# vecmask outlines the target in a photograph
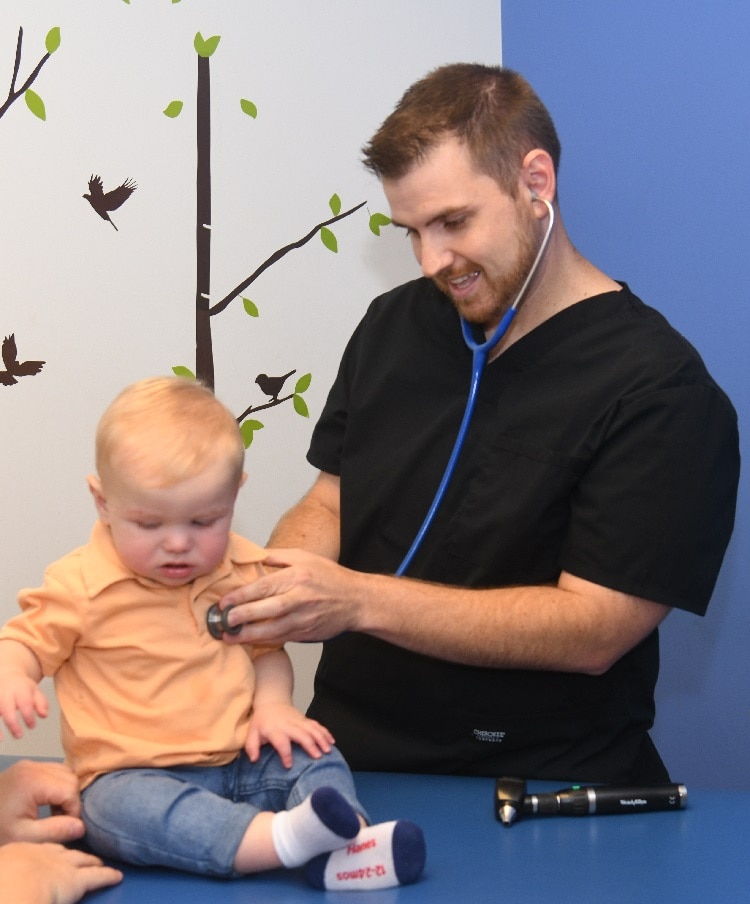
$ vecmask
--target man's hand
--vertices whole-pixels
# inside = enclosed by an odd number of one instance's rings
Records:
[[[242,624],[242,631],[236,636],[225,635],[225,641],[259,644],[271,643],[324,641],[355,628],[356,608],[353,601],[352,585],[366,579],[363,575],[345,568],[325,557],[297,549],[270,549],[263,564],[277,569],[248,584],[233,591],[220,601],[220,608],[235,607],[227,620],[231,626]]]
[[[85,831],[80,815],[80,802],[78,782],[74,773],[63,763],[23,760],[15,763],[0,774],[0,844],[23,841],[36,842],[54,841],[61,842],[69,841],[82,837]],[[38,818],[38,808],[49,805],[59,814],[43,818]]]
[[[75,904],[88,892],[118,883],[123,878],[120,871],[106,866],[95,856],[55,844],[12,843],[0,848],[0,900],[14,904]]]
[[[269,742],[276,750],[284,766],[289,769],[293,763],[292,750],[292,743],[299,744],[313,759],[318,759],[324,754],[330,752],[334,739],[330,732],[317,721],[310,719],[290,704],[282,702],[273,702],[269,701],[255,707],[251,719],[245,748],[250,760],[255,763],[259,758],[261,745]]]

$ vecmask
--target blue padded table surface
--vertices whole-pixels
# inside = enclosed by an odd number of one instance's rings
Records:
[[[279,870],[242,879],[225,881],[165,870],[124,867],[125,877],[121,885],[89,896],[84,900],[110,904],[212,904],[299,902],[370,904],[422,904],[440,902],[483,902],[564,904],[638,902],[725,904],[750,901],[750,832],[746,822],[750,805],[750,791],[689,791],[686,810],[604,816],[526,818],[506,828],[496,821],[493,810],[493,779],[358,772],[355,776],[360,798],[376,822],[405,817],[423,826],[427,845],[427,863],[423,880],[411,886],[375,892],[322,892],[309,887],[300,872]],[[556,790],[563,784],[530,783],[529,791]],[[0,756],[0,768],[12,760]]]

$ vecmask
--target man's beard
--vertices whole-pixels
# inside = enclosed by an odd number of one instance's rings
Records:
[[[488,328],[494,328],[500,321],[505,313],[515,302],[533,266],[538,250],[538,242],[535,227],[536,221],[530,216],[527,221],[521,224],[518,253],[515,260],[508,269],[491,278],[481,266],[468,262],[459,269],[439,274],[433,280],[437,287],[450,298],[460,315],[469,322]],[[481,287],[484,296],[490,299],[479,306],[475,306],[471,298],[468,305],[461,299],[456,299],[453,294],[450,281],[473,273],[479,273],[485,285]]]

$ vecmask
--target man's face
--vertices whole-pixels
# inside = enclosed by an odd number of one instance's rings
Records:
[[[406,229],[411,239],[415,255],[425,276],[432,279],[441,291],[450,297],[462,317],[489,330],[496,327],[505,312],[513,303],[533,263],[538,248],[537,221],[523,191],[515,201],[490,176],[480,173],[473,167],[467,150],[456,138],[450,137],[436,147],[423,162],[399,179],[384,179],[383,185],[394,223]]]

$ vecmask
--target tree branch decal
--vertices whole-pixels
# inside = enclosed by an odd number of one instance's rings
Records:
[[[366,205],[366,200],[347,210],[315,226],[302,238],[283,247],[275,252],[248,277],[220,301],[208,309],[211,316],[221,313],[231,302],[235,298],[255,281],[260,275],[290,252],[304,246],[319,232],[331,225],[351,215]]]
[[[42,121],[46,120],[46,110],[42,98],[30,88],[37,78],[45,64],[53,53],[59,48],[61,41],[59,26],[48,31],[45,41],[46,52],[39,61],[29,76],[20,88],[16,88],[22,58],[23,28],[19,26],[19,31],[12,77],[7,98],[0,108],[0,119],[6,113],[19,97],[24,96],[29,110]]]

